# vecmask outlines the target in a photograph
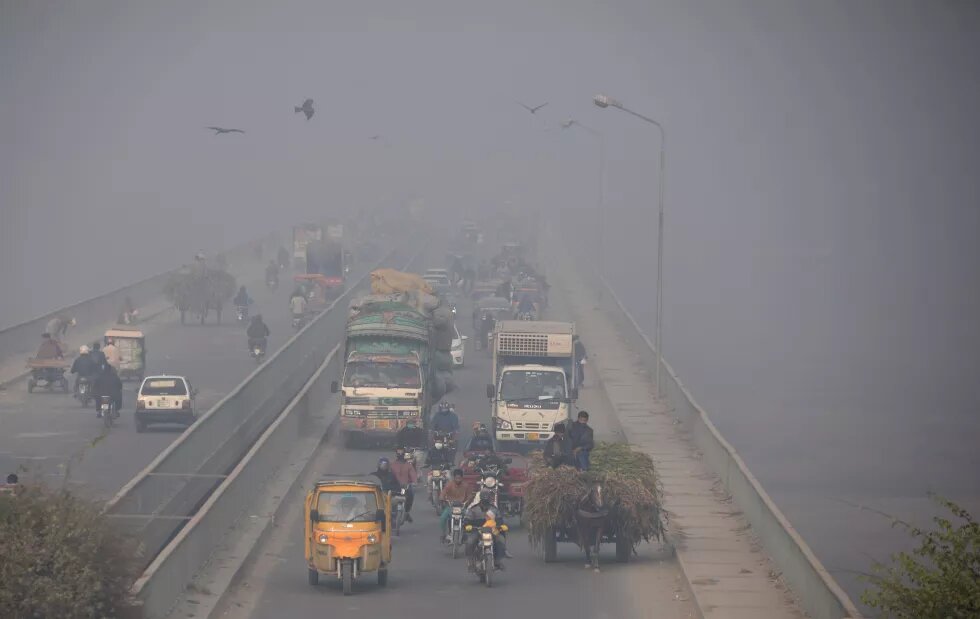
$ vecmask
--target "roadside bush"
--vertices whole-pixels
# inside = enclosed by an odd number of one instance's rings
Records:
[[[118,616],[128,602],[128,592],[139,570],[137,558],[138,545],[131,539],[121,535],[102,514],[98,503],[79,498],[64,490],[52,490],[36,485],[26,485],[18,488],[16,496],[0,496],[0,617],[22,619],[60,618],[65,619],[106,619]]]
[[[911,553],[901,552],[892,555],[890,565],[876,563],[873,567],[873,574],[865,578],[872,586],[862,594],[862,601],[887,617],[902,619],[955,619],[980,617],[980,526],[967,511],[951,501],[938,497],[933,497],[952,517],[937,516],[933,518],[935,529],[927,531],[893,518],[893,525],[905,529],[908,534],[920,543]]]

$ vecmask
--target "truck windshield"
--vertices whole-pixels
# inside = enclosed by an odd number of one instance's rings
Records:
[[[500,398],[505,401],[516,400],[525,400],[548,399],[562,400],[566,398],[565,379],[563,372],[554,371],[510,370],[502,374]]]
[[[348,362],[345,372],[344,381],[344,387],[381,387],[404,388],[421,388],[421,379],[419,366],[408,363],[388,363],[366,362]]]

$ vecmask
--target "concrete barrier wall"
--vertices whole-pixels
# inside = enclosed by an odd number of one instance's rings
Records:
[[[665,360],[661,368],[661,380],[665,394],[676,416],[690,433],[706,464],[719,478],[752,527],[754,532],[809,616],[815,619],[857,618],[861,616],[854,604],[771,499],[735,450],[718,431],[704,410],[700,407],[669,365]],[[636,342],[634,348],[653,377],[657,362],[655,347],[605,279],[599,276],[590,268],[579,268],[583,281],[602,291],[597,302],[616,322],[629,341]],[[587,264],[582,257],[578,257],[579,265]]]
[[[254,493],[268,481],[288,458],[297,441],[310,433],[311,416],[322,412],[324,403],[331,398],[330,383],[342,369],[342,357],[337,344],[296,396],[261,436],[195,515],[158,556],[134,585],[134,591],[145,619],[162,619],[168,615],[190,581],[205,566],[231,529],[255,500]]]
[[[369,271],[365,271],[344,294],[203,416],[122,489],[106,506],[106,514],[140,539],[149,563],[220,483],[269,425],[317,370],[327,353],[342,336],[347,316],[347,302],[354,289],[369,282]],[[391,250],[378,264],[403,263],[396,250]]]
[[[97,325],[108,325],[114,322],[127,295],[138,309],[161,299],[163,287],[172,271],[168,271],[133,284],[39,317],[27,322],[0,330],[0,360],[19,357],[26,359],[35,353],[48,321],[57,316],[63,314],[76,318],[78,325],[73,329],[79,329]],[[255,240],[238,246],[224,253],[231,266],[248,260],[253,260],[249,250],[254,246]],[[272,235],[259,240],[267,242],[272,240]]]

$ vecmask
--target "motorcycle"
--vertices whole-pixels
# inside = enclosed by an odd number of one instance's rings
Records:
[[[105,428],[110,428],[119,416],[119,412],[116,408],[115,403],[112,397],[107,395],[104,395],[99,397],[99,411],[103,420]]]
[[[305,317],[301,315],[294,315],[292,319],[292,326],[294,330],[298,331],[302,329],[305,325]]]
[[[266,342],[263,340],[249,340],[249,354],[257,363],[261,364],[266,354]]]
[[[432,469],[429,476],[429,491],[430,501],[436,511],[437,515],[442,513],[440,497],[447,480],[451,474],[451,468],[449,464],[440,464]]]
[[[278,278],[267,278],[266,285],[267,283],[267,288],[271,291],[276,291],[278,287],[279,283]]]
[[[75,396],[81,403],[84,409],[86,408],[93,397],[91,393],[91,382],[89,378],[85,377],[79,377],[77,384],[77,392]]]
[[[529,311],[525,311],[523,312],[518,312],[517,319],[521,321],[533,321],[533,313]]]
[[[453,559],[457,558],[459,549],[463,544],[463,521],[464,507],[462,503],[455,502],[450,505],[451,512],[449,524],[449,542],[451,546]]]
[[[407,498],[407,492],[405,488],[402,488],[399,493],[393,496],[391,500],[392,504],[392,526],[395,536],[400,536],[400,528],[405,522],[405,505]]]
[[[248,319],[248,310],[247,306],[243,305],[236,305],[236,319],[239,324],[245,324]]]
[[[477,575],[481,583],[485,583],[488,588],[492,586],[493,573],[497,568],[494,552],[495,539],[497,534],[494,521],[489,521],[483,526],[476,528],[468,524],[466,528],[468,533],[479,535],[476,547],[470,559],[470,567]],[[507,525],[501,525],[500,532],[507,532]]]

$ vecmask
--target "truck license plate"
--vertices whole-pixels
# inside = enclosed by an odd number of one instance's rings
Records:
[[[375,424],[376,428],[381,429],[390,429],[391,427],[391,422],[389,421],[384,420],[380,420],[375,422]]]
[[[528,433],[527,436],[528,440],[535,440],[533,441],[539,440],[539,433]]]

